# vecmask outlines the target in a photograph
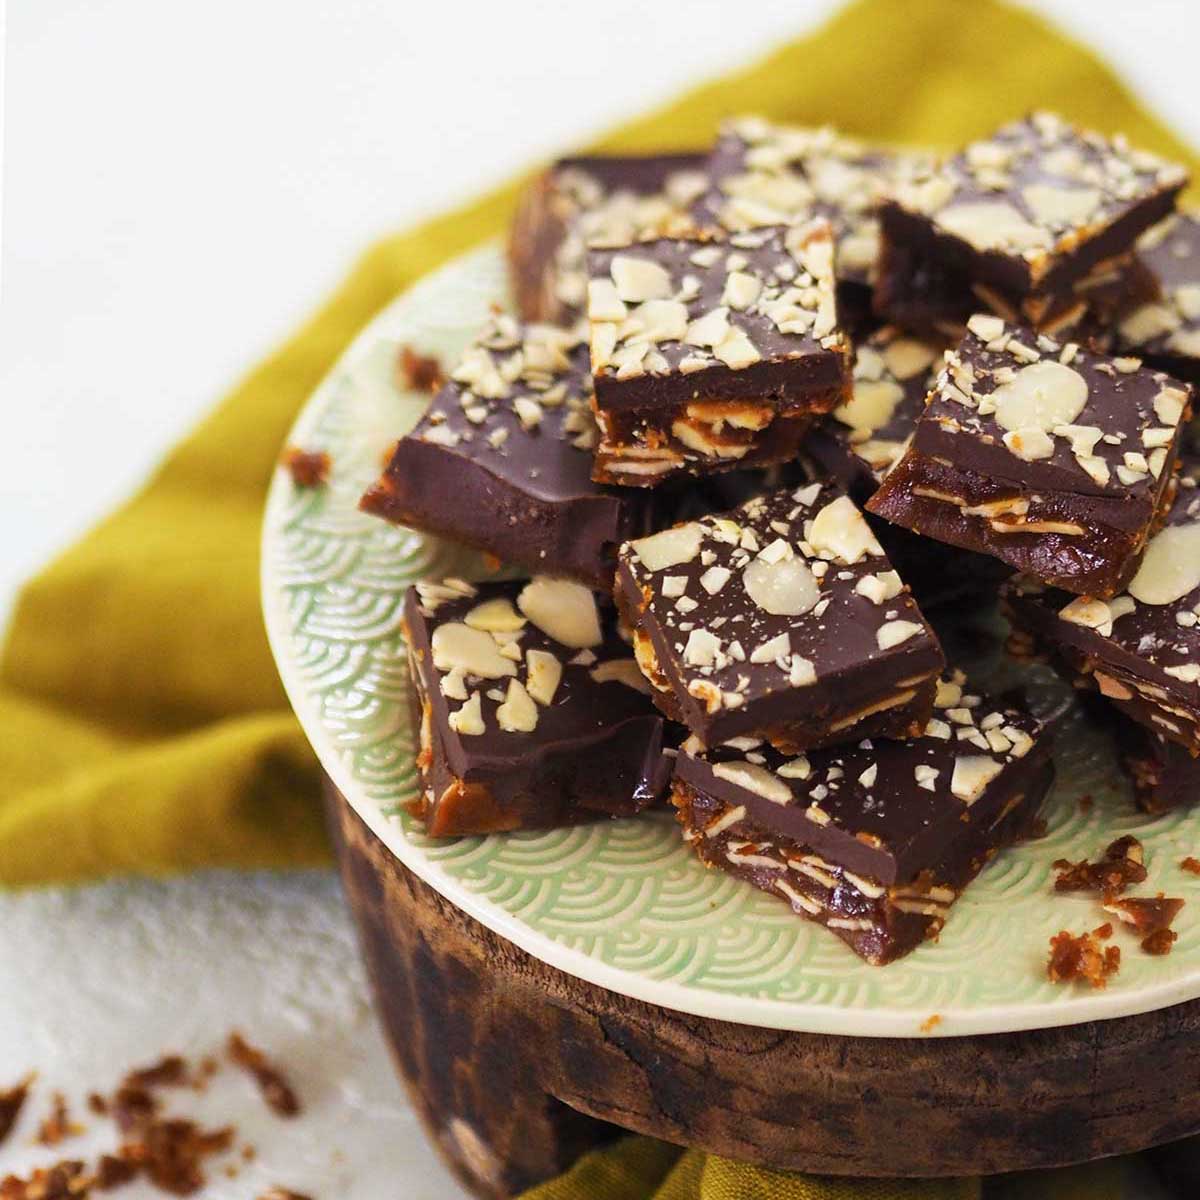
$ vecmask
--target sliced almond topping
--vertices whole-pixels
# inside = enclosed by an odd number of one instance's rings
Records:
[[[488,632],[457,622],[450,622],[439,626],[433,632],[431,640],[433,662],[436,670],[448,672],[457,668],[467,674],[486,679],[497,679],[517,674],[513,662],[502,655],[496,642]]]
[[[599,645],[603,640],[595,597],[592,591],[583,585],[572,581],[542,577],[537,577],[523,588],[517,599],[517,606],[528,619],[551,638],[566,646],[576,649]]]
[[[847,496],[840,496],[822,508],[814,517],[807,539],[817,553],[823,553],[851,565],[866,556],[881,556],[883,551],[860,511]]]
[[[961,757],[956,759],[950,784],[951,792],[969,806],[982,795],[988,784],[1003,770],[1003,764],[991,757],[982,755]]]
[[[537,707],[522,684],[515,678],[509,681],[506,699],[496,708],[496,718],[501,729],[510,732],[531,732],[536,728],[538,721]]]
[[[618,682],[644,694],[650,694],[651,689],[648,681],[642,673],[634,659],[630,658],[620,658],[599,663],[590,672],[591,678],[598,683]]]
[[[1172,427],[1177,426],[1181,418],[1187,402],[1187,393],[1176,387],[1167,385],[1161,388],[1153,402],[1156,416],[1163,425]]]
[[[834,410],[836,419],[853,429],[868,435],[888,424],[892,420],[896,407],[904,398],[903,388],[891,380],[858,380],[854,383],[852,394],[848,401]]]
[[[463,620],[470,628],[492,632],[514,632],[523,628],[526,623],[526,619],[516,612],[510,600],[505,597],[495,597],[476,606],[465,614]]]
[[[988,314],[975,314],[968,320],[967,327],[977,337],[986,343],[996,340],[1003,334],[1005,329],[1003,320],[996,316]]]
[[[613,282],[609,279],[593,279],[588,286],[588,315],[591,321],[622,321],[627,315],[629,309],[621,299]]]
[[[649,300],[670,298],[673,291],[671,276],[663,266],[644,257],[617,254],[611,261],[610,272],[617,294],[621,300],[627,303],[639,303]]]
[[[526,654],[527,675],[526,688],[530,696],[539,703],[548,707],[552,702],[562,677],[562,664],[554,654],[540,649],[529,649]]]
[[[820,598],[820,587],[808,566],[799,558],[783,558],[772,562],[760,557],[749,562],[743,573],[743,585],[747,594],[758,607],[775,616],[798,616],[813,610]]]
[[[646,570],[654,572],[693,561],[699,552],[703,536],[703,527],[698,523],[692,521],[634,541],[628,544]]]
[[[877,643],[880,649],[886,650],[901,644],[924,631],[924,627],[919,624],[904,620],[892,620],[885,623],[878,628],[876,635]]]
[[[1200,585],[1200,523],[1167,526],[1150,540],[1138,571],[1127,589],[1136,600],[1149,604],[1158,605],[1174,603]]]
[[[745,762],[719,762],[712,765],[713,775],[777,804],[786,805],[793,803],[793,794],[790,788],[775,774],[756,764]]]
[[[750,662],[755,664],[770,663],[782,658],[786,658],[790,653],[790,638],[787,632],[783,632],[756,647],[750,655]]]
[[[486,729],[482,714],[480,693],[476,691],[472,693],[468,701],[457,710],[450,713],[448,717],[448,724],[451,729],[461,735],[470,736],[479,736],[485,733]]]
[[[760,295],[762,288],[761,281],[754,275],[741,271],[731,271],[727,278],[721,299],[721,303],[735,309],[744,310],[753,305]]]

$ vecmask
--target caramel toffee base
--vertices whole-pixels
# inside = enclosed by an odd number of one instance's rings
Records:
[[[668,406],[657,404],[645,408],[595,409],[601,436],[596,451],[593,480],[629,487],[652,487],[667,479],[793,462],[817,413],[827,411],[842,401],[842,387],[823,390],[801,404],[780,404],[770,399],[722,400],[684,400]]]
[[[791,754],[852,740],[875,737],[900,739],[920,735],[932,714],[940,663],[936,661],[912,675],[899,678],[881,694],[876,663],[834,681],[788,690],[757,704],[734,709],[718,708],[710,711],[692,695],[685,700],[666,674],[656,643],[661,634],[656,626],[644,629],[645,619],[634,582],[619,569],[615,598],[623,624],[632,630],[635,658],[650,685],[653,703],[670,719],[689,728],[706,745],[716,745],[731,737],[749,735],[763,737],[782,752]],[[775,712],[780,707],[786,711],[785,718]]]
[[[911,448],[867,504],[870,512],[923,536],[993,557],[1052,586],[1083,595],[1110,597],[1121,591],[1135,573],[1146,542],[1165,516],[1173,495],[1172,479],[1164,478],[1156,506],[1140,515],[1118,500],[1080,494],[1025,489],[1015,483],[998,481]]]
[[[664,791],[670,771],[670,760],[662,751],[662,720],[656,717],[630,718],[607,729],[602,737],[570,742],[539,754],[474,766],[461,776],[454,773],[436,725],[420,669],[412,665],[410,695],[420,793],[408,806],[409,813],[423,822],[430,837],[458,837],[526,829],[553,829],[596,819],[630,817],[654,804]]]
[[[845,941],[855,953],[871,964],[883,965],[902,957],[941,931],[954,900],[997,852],[1025,834],[1035,818],[1052,776],[1053,768],[1047,763],[1027,793],[1015,795],[986,828],[970,828],[954,845],[943,863],[913,880],[887,887],[867,877],[857,876],[793,840],[773,835],[746,819],[733,819],[739,811],[679,780],[674,781],[670,798],[689,843],[707,867],[716,867],[788,903],[798,916],[817,922]]]

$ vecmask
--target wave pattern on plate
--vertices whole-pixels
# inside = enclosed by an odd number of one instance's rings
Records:
[[[1200,995],[1200,879],[1181,873],[1177,863],[1199,845],[1197,816],[1180,812],[1150,823],[1134,812],[1105,737],[1075,713],[1064,720],[1058,754],[1061,781],[1046,808],[1048,833],[989,866],[955,909],[940,939],[885,970],[864,965],[835,937],[793,916],[784,904],[694,860],[668,813],[544,833],[444,841],[429,838],[403,810],[417,788],[408,715],[408,679],[399,627],[403,588],[420,577],[478,572],[479,559],[463,548],[367,517],[355,507],[362,490],[377,474],[386,448],[415,422],[428,398],[400,391],[393,366],[400,344],[450,360],[506,293],[502,255],[492,246],[455,261],[384,311],[315,393],[292,434],[292,443],[329,451],[334,463],[328,488],[298,492],[280,471],[270,496],[264,539],[264,602],[280,671],[311,740],[352,801],[411,867],[474,914],[547,957],[562,951],[588,956],[578,973],[606,971],[605,980],[651,997],[659,987],[674,987],[666,1002],[738,1020],[846,1032],[896,1032],[896,1013],[918,1020],[938,1011],[948,1032],[965,1019],[1012,1028],[1013,1013],[1038,1005],[1063,1015],[1089,996],[1049,985],[1043,974],[1047,939],[1060,928],[1087,929],[1104,919],[1094,902],[1052,895],[1054,859],[1093,856],[1117,832],[1135,829],[1147,848],[1152,888],[1188,898],[1174,955],[1151,960],[1121,933],[1124,962],[1103,1001],[1136,1007],[1139,990],[1179,979]],[[1040,712],[1061,704],[1066,691],[1040,667],[1024,675]],[[1003,661],[993,665],[997,687],[1020,681],[1020,669]]]

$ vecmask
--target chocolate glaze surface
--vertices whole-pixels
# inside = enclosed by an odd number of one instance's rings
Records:
[[[818,221],[805,227],[771,227],[735,235],[727,242],[693,238],[659,238],[616,249],[592,249],[589,253],[589,311],[595,406],[601,430],[595,477],[630,484],[650,484],[679,471],[709,471],[769,463],[794,457],[799,438],[813,414],[830,409],[843,398],[849,383],[849,343],[837,323],[830,226]]]
[[[1020,653],[1044,652],[1075,683],[1097,689],[1128,716],[1194,753],[1200,753],[1200,556],[1200,465],[1189,459],[1181,471],[1179,488],[1163,529],[1153,539],[1127,591],[1108,600],[1076,597],[1025,577],[1014,579],[1003,590],[1002,601],[1017,630],[1013,648]]]
[[[1115,330],[1115,344],[1121,351],[1139,354],[1154,365],[1194,384],[1200,383],[1200,218],[1194,213],[1180,212],[1146,232],[1138,243],[1138,258],[1156,281],[1160,296],[1136,308],[1122,319]]]
[[[450,581],[411,588],[405,599],[405,632],[413,678],[423,795],[418,807],[432,836],[450,836],[519,828],[543,828],[594,817],[631,815],[656,801],[670,775],[670,758],[663,753],[663,721],[651,705],[625,642],[618,636],[613,609],[579,587],[574,601],[592,605],[601,639],[589,647],[566,646],[520,614],[526,581],[477,585]],[[475,629],[476,636],[491,637],[497,650],[515,643],[513,657],[491,654],[477,660],[484,673],[451,665],[438,630],[453,625],[457,632],[476,620],[482,604],[505,600],[521,628],[498,635]],[[504,728],[504,720],[513,680],[526,691],[535,721],[533,728]],[[540,699],[531,663],[538,653],[552,656],[561,673],[548,704]],[[468,717],[457,715],[477,704],[479,709]],[[496,675],[505,662],[512,674]]]
[[[764,742],[740,741],[696,755],[681,750],[676,767],[676,777],[728,804],[745,807],[746,819],[771,837],[782,837],[807,846],[831,862],[885,885],[911,882],[922,872],[945,864],[969,825],[993,822],[1016,794],[1024,794],[1049,760],[1050,736],[1025,708],[988,700],[964,690],[964,680],[959,676],[941,680],[933,715],[922,736],[905,740],[873,739],[810,751],[800,758],[786,756]],[[760,785],[761,771],[770,776]]]
[[[914,531],[995,556],[1017,568],[1074,591],[1110,595],[1132,576],[1145,540],[1170,500],[1175,457],[1191,400],[1191,389],[1163,373],[1142,368],[1137,359],[1113,359],[1003,324],[997,317],[976,316],[940,373],[906,454],[869,502],[869,510]]]
[[[1070,288],[1101,264],[1130,251],[1137,236],[1168,213],[1187,178],[1183,168],[1131,147],[1123,140],[1076,129],[1051,113],[1033,113],[901,183],[881,210],[886,263],[889,245],[905,248],[913,258],[930,264],[929,284],[941,287],[960,279],[996,290],[1003,302],[1019,308],[1029,320],[1039,322]],[[881,313],[889,312],[893,277],[903,287],[899,270],[885,270],[876,297]]]
[[[590,479],[596,431],[589,404],[590,392],[587,352],[581,332],[520,325],[508,317],[497,317],[481,334],[413,431],[398,443],[383,477],[363,496],[362,508],[392,521],[445,535],[532,570],[568,575],[603,589],[610,588],[616,545],[650,527],[647,502],[640,494],[603,487]]]
[[[635,156],[578,156],[561,159],[529,185],[522,198],[511,229],[508,251],[519,315],[526,320],[569,324],[583,314],[586,302],[585,252],[589,240],[618,246],[654,232],[691,224],[687,206],[706,185],[704,154],[671,153]]]
[[[621,547],[615,595],[626,619],[635,629],[635,651],[654,688],[655,702],[711,745],[737,734],[766,732],[777,745],[810,745],[879,733],[900,735],[926,721],[942,656],[938,642],[859,512],[835,484],[819,482],[757,498],[721,516],[705,517]]]

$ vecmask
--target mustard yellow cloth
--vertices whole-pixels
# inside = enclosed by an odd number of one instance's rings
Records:
[[[507,225],[520,179],[419,227],[383,240],[367,253],[333,297],[289,342],[248,376],[156,472],[143,491],[24,587],[0,660],[0,885],[82,880],[115,872],[167,872],[212,865],[293,866],[326,861],[327,851],[316,805],[317,769],[277,681],[258,613],[258,539],[264,494],[286,432],[300,405],[363,323],[419,276]],[[1126,132],[1137,143],[1197,166],[1196,154],[1141,108],[1107,66],[1029,13],[992,0],[858,0],[816,31],[746,69],[708,83],[603,138],[594,148],[610,151],[705,145],[722,117],[747,110],[798,123],[830,123],[868,138],[953,145],[1031,107],[1053,108],[1092,127]],[[676,1200],[963,1200],[982,1196],[977,1180],[915,1184],[821,1180],[761,1170],[629,1138],[531,1193],[536,1200],[641,1199]],[[1123,1193],[1124,1167],[1116,1165],[988,1185],[989,1195],[1117,1200]]]

